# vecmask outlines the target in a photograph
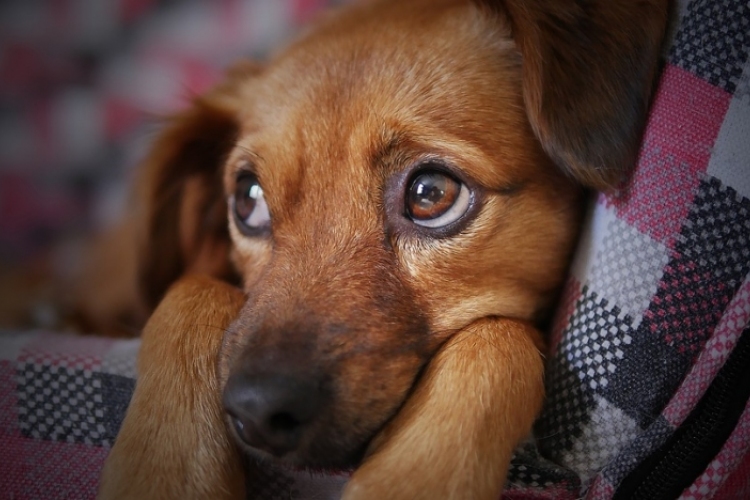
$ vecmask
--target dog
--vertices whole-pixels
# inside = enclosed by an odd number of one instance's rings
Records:
[[[145,303],[155,309],[143,332],[135,394],[102,474],[99,498],[242,498],[245,492],[244,456],[312,468],[355,468],[343,498],[498,498],[516,445],[528,434],[543,401],[543,324],[560,289],[578,233],[585,190],[616,187],[634,163],[654,81],[669,8],[666,0],[374,0],[342,9],[324,18],[266,64],[240,62],[221,83],[168,123],[146,161],[138,194],[144,205],[138,213],[139,273]]]

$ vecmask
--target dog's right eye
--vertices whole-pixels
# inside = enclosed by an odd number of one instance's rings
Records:
[[[264,197],[263,190],[256,176],[248,173],[244,173],[239,176],[237,180],[234,194],[231,201],[235,219],[238,227],[244,234],[252,236],[258,235],[266,231],[270,228],[270,213]]]
[[[427,169],[417,173],[412,179],[406,194],[406,208],[409,218],[417,225],[433,229],[445,227],[457,221],[466,213],[470,206],[471,196],[467,186],[452,176],[440,170]]]

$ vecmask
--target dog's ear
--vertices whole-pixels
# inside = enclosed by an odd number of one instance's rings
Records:
[[[171,284],[187,271],[204,273],[220,279],[233,280],[234,274],[229,258],[230,241],[222,182],[222,167],[226,156],[236,140],[238,132],[238,117],[241,83],[259,71],[259,67],[251,63],[242,63],[229,70],[225,80],[205,94],[195,98],[188,109],[168,120],[164,129],[156,139],[146,159],[137,195],[144,202],[142,232],[139,239],[139,257],[138,270],[141,290],[149,307],[153,309]]]
[[[584,185],[599,189],[611,188],[620,182],[635,161],[658,64],[660,50],[669,10],[669,0],[476,0],[486,7],[503,11],[508,16],[513,37],[522,55],[523,93],[530,122],[545,151],[556,163]]]

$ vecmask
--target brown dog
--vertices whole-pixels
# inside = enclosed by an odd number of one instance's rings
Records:
[[[101,498],[242,498],[243,485],[238,446],[255,456],[300,466],[357,468],[343,495],[347,498],[497,498],[515,445],[529,432],[543,398],[542,341],[534,325],[545,317],[560,287],[578,229],[582,187],[606,188],[618,182],[637,153],[667,14],[665,0],[484,0],[378,0],[342,11],[323,22],[264,67],[243,64],[172,123],[156,143],[146,168],[141,195],[146,202],[141,273],[148,301],[155,306],[176,279],[144,331],[135,396],[102,477]],[[181,277],[195,271],[242,284],[245,294],[210,278]]]

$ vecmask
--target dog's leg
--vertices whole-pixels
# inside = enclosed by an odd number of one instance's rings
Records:
[[[244,480],[239,453],[229,439],[222,415],[221,394],[216,372],[216,363],[225,329],[236,316],[244,300],[241,292],[223,283],[208,278],[195,276],[182,279],[171,288],[146,325],[138,360],[138,378],[135,391],[119,434],[103,469],[98,498],[103,499],[244,499]]]
[[[345,500],[382,499],[496,499],[500,496],[514,448],[530,431],[534,419],[541,407],[543,396],[543,367],[540,334],[527,323],[497,318],[477,321],[451,338],[430,363],[404,407],[373,443],[371,453],[349,482],[344,493]]]

